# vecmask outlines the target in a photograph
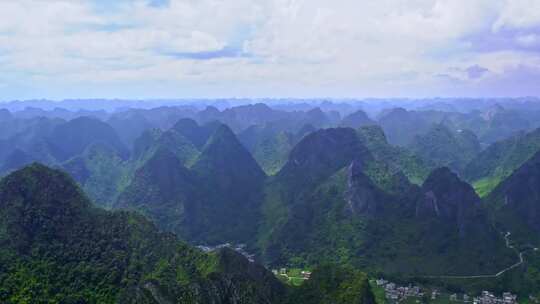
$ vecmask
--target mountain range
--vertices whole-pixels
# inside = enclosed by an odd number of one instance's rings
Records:
[[[345,106],[330,103],[289,105],[257,103],[232,107],[218,105],[120,109],[112,112],[32,109],[0,112],[0,191],[0,302],[21,303],[34,297],[68,303],[305,303],[374,303],[368,278],[379,276],[476,292],[484,288],[507,289],[525,296],[540,291],[540,260],[535,248],[540,247],[540,170],[540,126],[534,119],[540,107],[497,101],[470,108],[458,102],[442,106],[407,103],[376,107],[367,103]],[[314,270],[312,277],[297,288],[282,281],[268,269],[293,268]],[[243,248],[255,258],[254,264],[230,248],[205,253],[192,246],[215,247],[227,243]],[[450,278],[489,276],[470,283]]]

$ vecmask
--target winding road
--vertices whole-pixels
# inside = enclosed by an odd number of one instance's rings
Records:
[[[496,278],[502,275],[508,271],[520,266],[524,261],[523,255],[524,251],[521,252],[516,249],[514,245],[511,244],[510,237],[511,233],[507,231],[504,236],[506,247],[514,251],[518,257],[518,262],[517,262],[510,266],[505,268],[498,272],[494,274],[484,275],[470,275],[468,276],[450,275],[420,276],[420,278],[443,279],[468,279],[491,278]],[[538,250],[535,247],[534,250]]]

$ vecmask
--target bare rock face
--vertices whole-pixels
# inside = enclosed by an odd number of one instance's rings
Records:
[[[419,202],[416,207],[416,216],[432,215],[439,216],[440,216],[440,212],[436,195],[433,191],[429,191],[425,193],[424,194],[424,199],[419,201]]]
[[[451,222],[457,225],[460,236],[465,236],[469,225],[472,221],[480,204],[480,199],[470,185],[460,180],[457,175],[452,172],[447,168],[443,167],[433,171],[423,184],[422,189],[423,194],[416,204],[416,216],[419,218],[427,218],[434,217],[447,222]]]
[[[347,189],[344,194],[346,202],[345,209],[346,213],[355,215],[374,216],[382,209],[381,204],[385,201],[384,193],[374,185],[372,181],[363,173],[361,162],[355,160],[348,166],[347,173]]]

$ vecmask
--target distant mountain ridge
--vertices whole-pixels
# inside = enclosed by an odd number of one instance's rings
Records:
[[[476,280],[471,286],[451,280],[429,280],[429,284],[447,284],[452,288],[466,288],[467,292],[494,288],[531,293],[538,288],[536,271],[540,268],[540,259],[534,254],[534,247],[540,247],[536,164],[540,146],[538,131],[540,107],[525,100],[504,101],[478,100],[469,106],[466,101],[449,102],[404,100],[385,103],[339,103],[332,101],[313,103],[289,104],[285,101],[235,106],[233,101],[221,100],[202,105],[118,109],[113,112],[28,108],[16,112],[0,111],[0,174],[5,175],[37,161],[68,172],[94,204],[129,216],[110,227],[127,226],[136,216],[131,211],[142,214],[154,222],[159,229],[173,233],[195,245],[241,244],[260,261],[274,268],[322,269],[330,276],[341,276],[346,279],[337,287],[322,279],[301,289],[327,303],[338,299],[351,279],[357,282],[354,286],[362,289],[366,278],[358,269],[377,276],[424,281],[425,276],[492,274],[516,263],[516,251],[523,253],[524,262],[494,279]],[[159,271],[150,276],[185,278],[183,274]],[[159,296],[161,289],[150,283],[149,288],[133,287]],[[229,282],[225,280],[212,285],[226,293]],[[239,266],[249,264],[225,253],[220,258],[237,261]],[[323,267],[327,262],[338,270]],[[24,285],[17,280],[11,287]]]
[[[433,126],[424,134],[415,136],[410,146],[410,150],[417,154],[428,162],[432,162],[436,166],[446,166],[451,168],[457,172],[463,171],[465,166],[481,151],[481,146],[475,134],[468,130],[461,130],[453,131],[443,124],[438,124]]]

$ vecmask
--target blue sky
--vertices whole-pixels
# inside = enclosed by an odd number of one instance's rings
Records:
[[[43,98],[57,99],[74,98],[300,97],[360,97],[501,96],[539,96],[540,89],[540,1],[536,0],[339,0],[333,1],[317,0],[118,0],[20,0],[0,2],[0,100]]]

